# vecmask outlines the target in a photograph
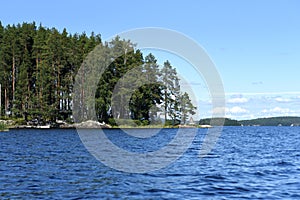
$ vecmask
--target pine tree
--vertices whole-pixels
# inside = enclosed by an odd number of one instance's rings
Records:
[[[102,121],[108,122],[109,118],[113,117],[115,118],[128,119],[130,115],[128,102],[125,102],[125,96],[130,92],[125,85],[121,86],[116,93],[112,96],[116,85],[125,74],[132,69],[137,66],[142,65],[143,61],[142,55],[139,51],[137,52],[134,51],[133,46],[134,46],[130,41],[122,40],[118,37],[117,37],[109,43],[105,45],[107,52],[103,54],[108,55],[106,59],[110,59],[107,62],[111,64],[107,67],[100,80],[98,86],[96,94],[96,107],[98,119]],[[129,79],[127,83],[121,81],[122,85],[131,82]],[[119,104],[114,106],[113,103]],[[114,61],[110,63],[110,61]]]
[[[0,114],[4,113],[9,114],[13,117],[22,117],[27,121],[33,119],[38,119],[42,122],[60,119],[67,120],[74,111],[80,122],[92,118],[96,109],[96,115],[99,121],[110,122],[110,118],[129,119],[144,121],[143,124],[154,122],[161,106],[165,114],[165,120],[170,117],[174,124],[176,120],[185,120],[187,114],[193,114],[193,108],[186,94],[180,95],[180,87],[176,69],[172,67],[170,63],[166,61],[162,70],[159,70],[157,61],[151,53],[144,59],[140,50],[134,48],[135,46],[131,41],[123,40],[117,37],[108,43],[102,44],[100,35],[92,33],[89,37],[85,33],[70,35],[65,28],[61,33],[55,28],[46,28],[41,25],[37,28],[34,22],[3,27],[0,21],[0,69],[1,99]],[[80,91],[74,94],[75,79]],[[117,85],[119,90],[115,91]],[[102,74],[101,79],[98,74]]]
[[[192,101],[191,101],[189,96],[186,92],[180,96],[179,103],[181,118],[181,122],[184,124],[186,124],[186,120],[188,119],[189,114],[192,115],[196,114],[195,113],[196,108],[197,109],[192,103]]]
[[[161,102],[161,82],[159,81],[160,75],[159,67],[155,58],[151,53],[145,57],[145,62],[142,66],[141,71],[145,80],[141,79],[144,83],[148,83],[149,84],[144,84],[136,91],[134,93],[131,98],[130,105],[132,114],[132,118],[136,120],[155,121],[157,117],[157,113],[159,110],[158,106]]]
[[[21,27],[20,23],[16,26],[14,25],[12,26],[8,25],[5,30],[5,33],[3,39],[4,61],[4,65],[8,68],[7,71],[6,69],[8,78],[7,83],[5,83],[5,107],[6,113],[14,114],[12,112],[14,108],[15,100],[16,82],[17,78],[17,74],[20,66],[22,53],[21,52],[21,48],[19,34]]]
[[[163,96],[163,100],[164,118],[166,123],[168,115],[171,118],[173,126],[175,123],[175,121],[178,116],[178,100],[180,93],[180,88],[179,79],[177,75],[176,69],[172,67],[169,61],[166,61],[161,71],[162,76],[161,77],[163,85],[162,90]]]
[[[32,58],[32,52],[34,39],[36,28],[35,23],[29,24],[24,22],[19,29],[19,38],[21,55],[20,60],[20,65],[17,71],[16,78],[15,100],[14,103],[15,107],[13,109],[15,117],[20,117],[27,113],[27,110],[32,109],[33,104],[32,100],[32,96],[34,89],[34,75],[33,77],[34,71],[34,61]]]
[[[1,30],[2,28],[1,35],[2,33],[1,38],[0,44],[1,42],[0,51],[0,67],[1,72],[0,77],[1,75],[1,85],[2,89],[1,91],[2,95],[2,99],[1,103],[3,104],[3,108],[1,109],[4,109],[5,115],[8,113],[9,101],[9,92],[11,89],[11,67],[10,63],[11,59],[9,48],[9,42],[7,39],[7,28],[4,28],[1,24]]]
[[[2,23],[0,20],[0,88],[1,86],[0,91],[1,91],[0,94],[0,118],[2,115],[2,109],[4,108],[3,104],[4,100],[5,99],[1,97],[4,97],[2,87],[5,85],[3,84],[5,81],[5,75],[6,73],[4,65],[4,57],[3,44],[4,28],[2,25]]]
[[[32,99],[34,105],[32,109],[33,110],[38,110],[42,111],[41,114],[44,119],[48,119],[49,117],[48,106],[48,101],[47,103],[49,92],[46,90],[48,83],[49,85],[47,73],[48,75],[48,66],[46,61],[47,51],[47,42],[50,32],[50,31],[46,29],[41,25],[40,25],[36,32],[34,39],[33,51],[32,56],[35,61],[34,63],[35,69],[35,71],[33,75],[35,80],[34,86],[35,84],[34,92],[36,93]]]

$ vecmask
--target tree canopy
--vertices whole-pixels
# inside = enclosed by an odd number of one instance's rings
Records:
[[[48,28],[32,23],[24,23],[4,27],[0,21],[0,72],[1,96],[1,107],[0,112],[1,116],[16,118],[23,118],[25,122],[37,118],[41,123],[52,122],[59,120],[71,120],[72,116],[74,95],[82,100],[78,112],[80,117],[79,122],[89,119],[91,108],[95,109],[97,120],[109,123],[115,123],[113,119],[132,119],[146,124],[159,122],[158,114],[163,113],[165,119],[177,120],[185,122],[189,114],[194,114],[195,106],[193,106],[187,93],[183,93],[180,89],[179,79],[176,70],[169,61],[165,62],[162,68],[160,68],[154,55],[150,53],[144,57],[141,51],[130,41],[117,37],[108,43],[102,43],[100,35],[93,33],[89,36],[84,33],[69,34],[65,28],[61,32],[55,28]],[[113,60],[98,79],[95,96],[89,98],[95,98],[95,105],[84,102],[84,95],[92,88],[83,88],[79,94],[73,94],[75,78],[85,59],[95,48],[101,46],[101,51],[108,52],[118,52],[121,56],[115,58],[111,55],[106,58]],[[87,78],[82,78],[81,82],[89,84]],[[113,106],[113,102],[118,102],[120,106]],[[79,73],[85,73],[87,69],[82,69]],[[97,62],[97,60],[89,60],[89,62]],[[114,92],[118,85],[118,93]],[[94,73],[95,79],[98,73]],[[136,74],[140,74],[139,79]]]

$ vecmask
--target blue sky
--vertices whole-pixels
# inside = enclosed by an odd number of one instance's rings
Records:
[[[199,43],[207,52],[215,64],[222,78],[226,94],[226,116],[239,119],[288,115],[295,115],[300,116],[300,30],[300,1],[296,0],[225,0],[196,0],[178,1],[172,0],[132,1],[87,1],[22,1],[5,1],[0,4],[0,19],[4,25],[18,23],[34,21],[48,27],[55,27],[61,30],[65,27],[71,33],[80,32],[89,32],[101,33],[103,40],[128,29],[147,27],[160,27],[178,31],[190,37]],[[200,117],[209,115],[210,100],[199,98]]]

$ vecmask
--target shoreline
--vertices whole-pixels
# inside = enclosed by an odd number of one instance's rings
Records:
[[[205,129],[215,127],[208,124],[203,124],[199,125],[193,124],[182,125],[170,126],[165,126],[161,124],[141,126],[134,126],[123,124],[124,125],[114,126],[110,125],[103,122],[102,123],[97,121],[89,120],[83,122],[77,123],[73,123],[73,124],[58,120],[54,123],[41,125],[29,123],[21,125],[20,126],[16,120],[9,119],[4,120],[0,120],[0,124],[3,124],[4,127],[0,131],[7,131],[10,129],[14,130],[21,129],[40,129],[38,130],[46,129],[44,130],[51,129],[157,129],[168,128],[173,129],[184,128],[188,129],[189,128],[200,128]],[[276,121],[276,124],[272,125],[259,124],[257,121],[255,124],[242,124],[239,126],[251,127],[251,126],[255,127],[260,126],[264,127],[264,126],[268,127],[272,126],[273,127],[279,126],[286,127],[295,127],[300,126],[300,124],[296,123],[284,123],[284,121]],[[222,127],[234,126],[236,125],[232,125],[227,124]],[[286,120],[286,117],[282,118]]]
[[[11,130],[68,130],[87,129],[95,130],[98,129],[110,130],[125,129],[209,129],[214,127],[199,127],[201,126],[195,127],[109,127],[111,128],[105,127],[100,128],[98,127],[84,127],[86,128],[80,127],[53,127],[47,128],[29,127],[21,127],[15,126],[17,127],[8,127],[8,128],[4,130],[0,130],[0,132],[7,132]],[[250,127],[291,127],[300,127],[298,126],[222,126],[225,127],[241,127],[245,128]]]

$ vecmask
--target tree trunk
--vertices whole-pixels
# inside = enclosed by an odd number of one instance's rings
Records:
[[[165,91],[165,97],[164,102],[165,100],[164,105],[165,103],[164,108],[165,112],[164,113],[165,122],[166,124],[167,116],[167,91]]]
[[[13,60],[12,69],[12,108],[14,107],[15,95],[15,57],[13,53],[13,55],[12,62]]]
[[[6,87],[4,91],[5,105],[5,115],[7,115],[8,103],[7,89]]]

